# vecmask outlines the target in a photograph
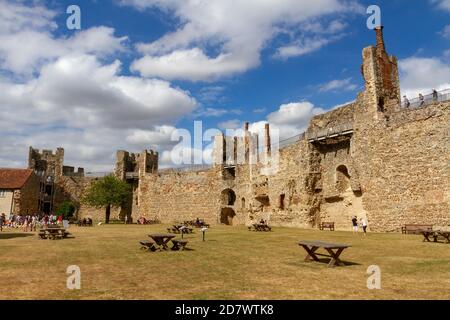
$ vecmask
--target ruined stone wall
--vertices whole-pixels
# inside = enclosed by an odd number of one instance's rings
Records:
[[[74,203],[76,207],[76,212],[75,214],[77,219],[82,219],[86,217],[91,217],[95,221],[105,221],[105,209],[101,208],[96,208],[88,206],[82,203],[82,198],[87,189],[97,178],[79,177],[71,177],[63,176],[58,179],[58,183],[55,186],[56,189],[54,203],[55,212],[64,201],[70,201]],[[120,211],[116,208],[111,210],[111,219],[117,219]]]
[[[149,219],[157,218],[163,222],[168,223],[187,220],[192,220],[198,218],[204,219],[211,224],[217,223],[217,219],[220,209],[220,190],[217,170],[211,170],[196,172],[178,172],[141,175],[139,183],[139,214]]]
[[[352,124],[354,120],[354,115],[356,103],[351,103],[341,107],[322,114],[316,116],[311,119],[309,128],[308,129],[309,132],[315,132],[322,129],[337,127],[344,124]]]
[[[278,168],[274,174],[261,175],[261,165],[260,170],[243,177],[249,180],[250,191],[246,193],[249,195],[250,205],[249,220],[256,222],[262,219],[267,220],[270,224],[280,226],[303,227],[309,226],[315,219],[315,213],[312,209],[314,206],[313,202],[314,192],[308,189],[308,181],[310,177],[311,170],[310,165],[310,150],[306,140],[302,140],[280,150]],[[267,194],[268,204],[264,198],[258,198]],[[240,186],[238,193],[243,189]]]
[[[355,138],[355,162],[358,166],[362,187],[364,209],[367,211],[369,222],[373,230],[380,231],[389,231],[394,230],[406,223],[423,223],[439,225],[450,225],[450,217],[450,101],[415,110],[403,110],[391,115],[388,123],[371,124],[360,121]]]

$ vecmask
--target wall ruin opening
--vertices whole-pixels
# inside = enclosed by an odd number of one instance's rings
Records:
[[[220,223],[226,225],[233,225],[233,220],[236,215],[235,211],[233,209],[229,208],[222,208],[221,211],[220,219]]]
[[[225,167],[222,172],[222,176],[224,180],[234,180],[236,177],[236,168],[234,167]]]
[[[236,196],[235,192],[231,189],[226,189],[222,191],[221,196],[221,204],[223,205],[230,206],[234,206],[236,200]]]
[[[280,196],[279,205],[279,209],[284,210],[285,208],[285,199],[286,195],[285,194],[281,194]]]
[[[336,188],[340,194],[344,193],[346,191],[350,188],[351,188],[350,176],[348,170],[348,168],[344,165],[342,165],[336,168]]]

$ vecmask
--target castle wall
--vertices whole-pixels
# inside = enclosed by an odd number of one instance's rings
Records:
[[[373,230],[378,231],[389,231],[394,230],[406,223],[423,223],[439,225],[450,225],[450,101],[442,103],[415,110],[403,110],[391,115],[387,124],[361,126],[355,138],[355,158],[362,183],[363,201],[364,208],[368,213],[368,218]]]
[[[148,219],[159,218],[162,222],[169,223],[187,220],[193,220],[197,218],[205,219],[209,223],[213,224],[217,222],[217,217],[220,210],[220,195],[221,189],[218,187],[217,170],[208,170],[200,172],[189,172],[177,173],[179,172],[141,175],[139,183],[139,210],[140,214]]]

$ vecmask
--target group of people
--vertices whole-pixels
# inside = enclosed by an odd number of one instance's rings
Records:
[[[353,233],[358,233],[359,227],[360,226],[362,227],[364,236],[366,236],[367,232],[367,223],[365,219],[364,218],[360,218],[358,224],[358,220],[357,216],[354,216],[352,219]]]
[[[404,104],[405,108],[409,108],[411,105],[410,101],[406,95],[403,96]],[[434,102],[438,101],[439,96],[438,92],[434,89],[433,88],[432,94],[433,102]],[[419,105],[421,106],[425,105],[425,100],[424,96],[420,93],[419,94]]]
[[[31,232],[35,231],[38,225],[44,226],[53,225],[63,225],[63,219],[62,215],[48,214],[42,215],[34,214],[20,215],[12,214],[7,220],[5,212],[0,215],[0,231],[3,231],[4,227],[16,229],[22,228],[26,232],[30,231]]]

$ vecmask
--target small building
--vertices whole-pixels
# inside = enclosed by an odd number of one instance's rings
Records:
[[[7,218],[12,214],[33,214],[38,212],[39,180],[33,170],[27,169],[18,169],[0,168],[0,214],[4,213]]]

